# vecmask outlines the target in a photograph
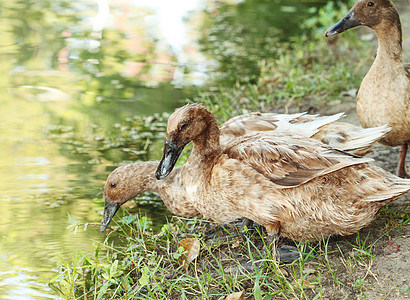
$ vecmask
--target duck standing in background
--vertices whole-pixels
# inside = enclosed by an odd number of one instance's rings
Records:
[[[275,240],[279,235],[300,241],[314,241],[334,235],[349,235],[355,233],[372,221],[381,208],[410,190],[410,180],[398,177],[370,164],[371,159],[353,156],[312,139],[288,133],[268,132],[258,132],[242,136],[233,140],[224,146],[220,145],[220,132],[215,118],[211,111],[198,104],[188,104],[176,110],[168,119],[163,155],[156,171],[157,180],[166,178],[171,172],[183,148],[192,141],[193,149],[187,161],[179,170],[181,183],[186,191],[186,198],[197,211],[205,217],[221,223],[226,223],[245,217],[265,227],[270,238]]]
[[[261,113],[255,112],[233,117],[220,126],[220,143],[222,148],[233,140],[248,134],[271,131],[295,134],[316,139],[337,149],[361,156],[372,151],[372,146],[391,129],[386,126],[366,129],[343,122],[336,122],[344,113],[327,116],[309,115],[304,113],[292,114]],[[101,232],[107,227],[120,206],[141,193],[149,191],[158,193],[167,208],[174,214],[186,217],[192,217],[201,215],[187,198],[187,193],[181,177],[181,168],[175,168],[172,173],[166,179],[159,181],[153,176],[159,161],[155,162],[137,162],[118,167],[108,176],[104,189],[105,206],[101,228]]]
[[[405,160],[410,138],[410,67],[403,64],[402,55],[402,33],[399,15],[393,3],[389,0],[359,0],[342,20],[326,31],[325,36],[329,36],[341,33],[351,28],[362,25],[368,26],[376,32],[378,39],[378,46],[377,55],[370,69],[362,81],[357,97],[357,115],[362,126],[366,128],[387,124],[393,129],[381,139],[380,143],[391,146],[400,146],[397,176],[404,178],[409,178],[405,166]]]

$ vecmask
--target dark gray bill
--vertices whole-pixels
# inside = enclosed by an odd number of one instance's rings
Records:
[[[354,17],[354,10],[351,10],[347,15],[336,24],[327,30],[325,34],[326,37],[337,34],[341,33],[351,28],[361,25],[361,22]]]
[[[111,221],[113,217],[118,210],[121,205],[122,204],[117,203],[114,203],[110,201],[105,197],[105,203],[103,217],[100,228],[100,231],[103,232],[109,224]]]
[[[156,171],[155,175],[158,180],[162,179],[169,175],[178,159],[184,147],[185,146],[177,146],[173,143],[171,138],[170,142],[165,141],[164,147],[163,156],[156,170]]]

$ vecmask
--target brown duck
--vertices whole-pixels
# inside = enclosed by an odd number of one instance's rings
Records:
[[[357,97],[357,112],[361,125],[366,128],[386,124],[393,129],[379,141],[383,144],[393,146],[400,146],[399,155],[398,176],[408,178],[405,168],[405,159],[410,138],[410,68],[403,65],[402,56],[402,33],[399,15],[393,3],[389,0],[359,0],[352,8],[344,18],[326,32],[326,36],[334,35],[343,32],[348,29],[361,25],[368,26],[376,32],[379,44],[376,57],[374,62],[361,84]]]
[[[356,157],[331,148],[315,140],[299,136],[268,131],[249,134],[235,139],[224,146],[220,146],[220,132],[214,115],[202,105],[190,104],[175,111],[168,120],[163,156],[156,171],[156,178],[164,179],[170,174],[183,148],[192,140],[193,149],[186,163],[178,169],[181,184],[186,192],[185,200],[200,214],[221,223],[231,222],[239,218],[245,217],[265,227],[270,236],[280,235],[294,239],[311,241],[334,235],[348,235],[356,232],[371,222],[382,207],[410,190],[410,180],[398,177],[370,164],[371,159]]]
[[[220,143],[222,147],[235,139],[251,133],[273,131],[285,133],[293,133],[307,137],[311,137],[340,150],[347,151],[356,155],[363,155],[371,151],[373,144],[389,130],[387,126],[365,129],[343,122],[335,122],[343,115],[342,113],[330,116],[308,115],[304,113],[293,114],[260,113],[257,112],[234,117],[220,126]],[[108,176],[104,190],[105,207],[101,230],[105,229],[120,206],[137,195],[146,191],[150,191],[158,193],[169,210],[174,214],[187,217],[193,217],[201,214],[187,198],[187,194],[181,175],[182,168],[177,168],[164,180],[158,181],[154,176],[158,162],[137,162],[132,164],[121,166],[116,169]]]

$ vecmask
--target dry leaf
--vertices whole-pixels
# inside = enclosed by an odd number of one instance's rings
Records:
[[[180,257],[178,258],[178,262],[179,264],[184,266],[185,272],[187,271],[189,263],[193,261],[199,254],[200,248],[200,242],[195,238],[185,238],[180,241],[178,245],[178,248],[182,247],[184,250]]]
[[[225,300],[242,300],[244,299],[243,295],[244,293],[244,289],[243,291],[234,293],[231,294],[226,297]]]
[[[240,245],[240,241],[239,240],[235,240],[237,241],[231,245],[231,249],[232,247],[233,249],[239,246]]]

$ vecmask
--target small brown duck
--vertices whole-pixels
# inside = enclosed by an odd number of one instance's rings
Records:
[[[222,148],[233,140],[250,133],[273,131],[285,133],[289,132],[307,137],[311,137],[340,150],[361,156],[371,151],[374,143],[390,130],[387,126],[366,129],[343,122],[335,122],[344,115],[341,113],[330,116],[309,115],[304,113],[292,114],[261,113],[256,112],[231,118],[220,127],[220,144]],[[173,213],[180,216],[191,217],[201,215],[195,207],[187,198],[186,190],[181,177],[181,168],[176,168],[166,179],[159,181],[155,179],[154,175],[158,162],[137,162],[132,164],[121,166],[116,169],[108,176],[104,190],[105,207],[101,230],[105,229],[120,206],[142,192],[151,191],[159,194],[167,208]]]
[[[342,20],[326,31],[325,36],[338,34],[356,26],[363,25],[368,26],[376,32],[378,39],[378,46],[377,55],[373,64],[361,84],[357,97],[357,112],[361,125],[366,128],[386,124],[393,129],[379,142],[391,146],[400,146],[398,169],[398,176],[405,178],[410,178],[405,169],[405,160],[408,146],[410,142],[410,67],[403,66],[402,53],[402,33],[399,15],[393,3],[389,0],[359,0]]]
[[[178,169],[181,185],[186,191],[186,199],[194,209],[202,215],[221,223],[226,223],[245,217],[265,227],[270,237],[279,235],[296,240],[314,241],[333,235],[348,235],[356,232],[371,222],[382,207],[410,190],[410,180],[398,177],[370,164],[371,159],[354,156],[331,148],[313,139],[272,131],[249,134],[235,139],[221,148],[220,141],[220,132],[215,118],[211,111],[199,104],[190,104],[177,109],[168,119],[163,156],[156,170],[156,177],[163,180],[170,174],[183,148],[192,141],[193,149],[186,163]]]

